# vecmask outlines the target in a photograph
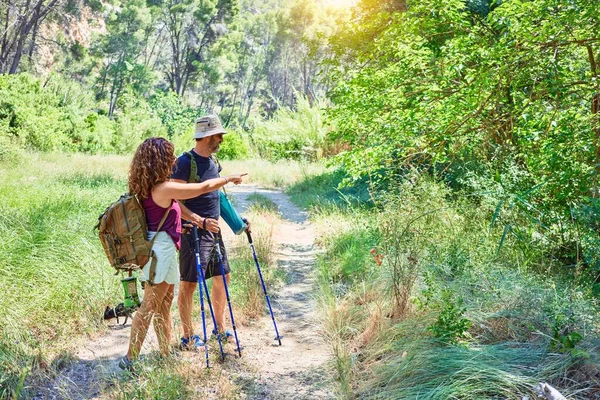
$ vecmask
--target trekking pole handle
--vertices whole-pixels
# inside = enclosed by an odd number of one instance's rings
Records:
[[[246,233],[249,243],[252,244],[253,242],[251,234],[249,230],[247,229],[246,228],[244,232]],[[248,224],[248,220],[246,218],[242,218],[242,220],[247,226]]]
[[[192,224],[191,230],[192,228],[193,239],[194,247],[195,251],[199,251],[199,243],[200,241],[198,233],[198,229],[196,225]]]

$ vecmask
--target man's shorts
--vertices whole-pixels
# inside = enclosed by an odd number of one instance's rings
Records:
[[[221,276],[222,274],[215,245],[215,238],[217,235],[209,231],[198,230],[200,242],[200,260],[205,279],[208,279],[214,276]],[[187,282],[198,282],[197,270],[193,239],[193,233],[182,235],[182,240],[179,258],[180,280]],[[218,234],[223,263],[225,274],[231,273],[226,252],[221,236]]]

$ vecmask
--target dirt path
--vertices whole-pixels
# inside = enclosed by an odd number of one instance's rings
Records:
[[[318,334],[318,321],[316,321],[315,302],[311,296],[314,291],[314,273],[316,250],[313,245],[314,235],[311,225],[307,222],[307,214],[290,202],[288,197],[279,191],[267,190],[249,185],[229,188],[228,194],[235,200],[237,209],[242,213],[248,205],[248,196],[255,192],[267,197],[277,205],[284,220],[283,224],[275,227],[273,236],[277,244],[276,254],[278,266],[288,274],[288,283],[272,298],[272,305],[280,333],[284,336],[281,347],[276,345],[273,325],[271,319],[266,316],[255,328],[244,333],[245,359],[249,366],[255,368],[257,376],[249,381],[255,386],[247,397],[253,399],[326,399],[333,398],[326,371],[326,364],[330,357],[329,350]]]
[[[233,378],[242,389],[242,396],[249,399],[333,399],[332,391],[326,371],[326,364],[330,357],[329,351],[318,334],[318,325],[315,314],[315,302],[311,295],[314,291],[314,271],[316,250],[313,245],[314,234],[307,220],[307,214],[291,203],[286,195],[278,191],[267,190],[251,185],[241,185],[227,191],[236,203],[236,207],[242,214],[249,203],[248,198],[253,192],[266,196],[278,205],[284,221],[281,225],[274,227],[274,240],[277,245],[276,254],[278,266],[284,270],[288,276],[287,283],[278,293],[269,293],[280,333],[284,336],[281,347],[274,344],[274,330],[271,320],[268,316],[251,326],[239,327],[240,339],[245,349],[244,356],[232,371]],[[119,359],[127,350],[131,323],[130,319],[125,326],[111,325],[108,333],[81,344],[74,353],[73,358],[57,377],[39,387],[32,399],[101,399],[104,385],[117,378],[122,373],[118,366]],[[151,326],[141,354],[156,353],[158,346],[154,332]],[[173,309],[175,319],[177,311]]]

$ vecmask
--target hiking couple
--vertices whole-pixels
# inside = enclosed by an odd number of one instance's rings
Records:
[[[218,190],[228,183],[241,184],[243,174],[219,177],[220,167],[210,155],[217,152],[226,132],[216,114],[197,118],[194,132],[195,146],[191,151],[175,158],[173,144],[166,139],[154,137],[146,140],[137,148],[130,167],[128,181],[130,193],[138,196],[144,208],[148,225],[148,241],[156,234],[153,247],[157,260],[156,271],[152,285],[145,285],[143,301],[133,319],[128,353],[118,363],[122,369],[131,369],[133,360],[138,357],[152,318],[162,356],[170,355],[171,324],[170,310],[174,296],[174,284],[179,280],[178,304],[183,330],[180,346],[181,350],[195,350],[204,344],[199,336],[194,334],[191,318],[193,296],[198,280],[192,235],[181,235],[181,219],[187,220],[199,227],[200,249],[200,259],[206,278],[221,276],[221,268],[215,258],[214,252],[216,243],[220,246],[227,283],[230,270],[219,229],[220,203]],[[226,340],[232,334],[225,329],[224,318],[226,296],[223,279],[214,279],[211,294],[218,330],[212,333]],[[149,281],[149,263],[141,271],[141,281]],[[197,176],[190,177],[194,161]],[[158,226],[166,213],[166,218],[159,232]],[[179,261],[176,255],[179,249]],[[185,205],[177,200],[185,201]]]

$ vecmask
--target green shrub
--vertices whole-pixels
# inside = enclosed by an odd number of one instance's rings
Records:
[[[158,91],[151,98],[149,102],[151,108],[161,121],[166,130],[166,137],[173,142],[178,152],[188,151],[193,145],[193,135],[194,123],[197,118],[204,114],[203,110],[185,105],[175,93]]]
[[[191,141],[190,131],[194,120],[199,111],[182,105],[174,95],[157,95],[150,104],[144,99],[127,90],[120,97],[119,113],[113,119],[109,119],[102,111],[97,109],[97,104],[91,93],[80,84],[56,74],[50,75],[43,84],[40,80],[26,73],[0,76],[0,140],[9,147],[48,151],[99,153],[132,153],[143,139],[152,136],[162,136],[170,138],[180,148]]]
[[[271,160],[287,159],[304,160],[315,160],[322,157],[325,137],[328,129],[324,123],[321,109],[322,105],[318,103],[311,105],[306,97],[298,96],[295,110],[284,108],[278,109],[270,120],[255,118],[250,122],[253,127],[251,137],[252,143],[261,157]]]
[[[463,316],[466,310],[463,306],[463,301],[461,297],[456,297],[455,294],[448,290],[445,290],[442,295],[442,301],[439,306],[440,310],[438,317],[435,323],[428,328],[433,335],[444,343],[453,344],[469,337],[468,331],[472,323],[468,319]]]
[[[217,156],[222,159],[232,160],[235,159],[244,159],[248,157],[249,153],[249,149],[248,145],[246,141],[240,132],[233,130],[229,130],[227,134],[223,136],[223,141],[220,146],[220,150],[218,151]]]
[[[116,153],[132,153],[142,141],[148,137],[157,136],[167,137],[167,131],[157,115],[153,113],[148,103],[143,98],[139,98],[131,92],[127,92],[120,97],[123,101],[123,105],[119,114],[116,119],[115,132],[112,142],[112,147]]]
[[[592,355],[597,343],[598,302],[590,297],[591,291],[569,282],[571,277],[538,272],[540,265],[550,268],[558,262],[546,256],[545,242],[507,237],[501,251],[497,247],[504,233],[504,225],[491,223],[497,202],[493,192],[485,192],[478,198],[464,198],[451,191],[446,184],[417,173],[409,173],[385,194],[372,193],[377,206],[366,210],[355,207],[341,207],[334,202],[320,202],[316,208],[321,235],[318,240],[326,249],[325,255],[319,258],[318,269],[325,334],[332,352],[337,356],[340,390],[348,397],[373,398],[479,399],[484,398],[519,398],[531,394],[532,386],[543,380],[552,381],[566,393],[589,393],[597,380],[586,371],[599,371],[600,360]],[[384,259],[380,267],[369,259],[365,236],[374,241]],[[297,185],[310,191],[313,199],[326,194],[326,186],[304,184]],[[504,217],[527,226],[527,218],[507,207]],[[372,226],[377,226],[377,234],[371,234]],[[340,351],[341,342],[346,350]]]

